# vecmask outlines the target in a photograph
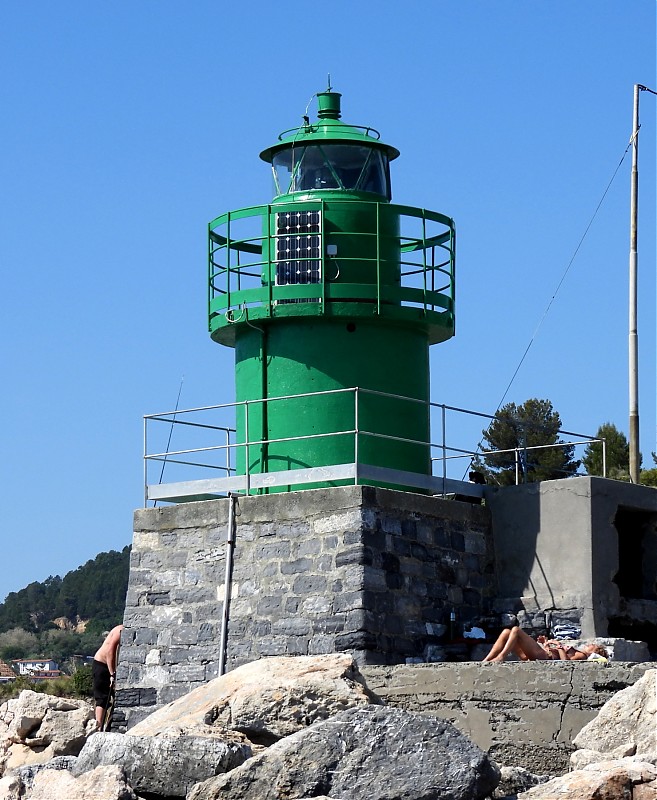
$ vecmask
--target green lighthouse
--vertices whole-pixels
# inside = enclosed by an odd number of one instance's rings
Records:
[[[367,483],[405,489],[422,487],[421,477],[431,475],[429,408],[429,347],[454,335],[454,278],[455,234],[453,221],[444,214],[392,203],[390,164],[400,152],[382,141],[376,129],[342,122],[339,93],[329,90],[318,94],[317,121],[304,117],[302,125],[286,131],[259,156],[272,166],[274,197],[270,204],[231,211],[216,218],[209,224],[209,329],[213,341],[235,348],[237,419],[237,475],[269,475],[271,479],[255,491],[281,491],[309,486]]]

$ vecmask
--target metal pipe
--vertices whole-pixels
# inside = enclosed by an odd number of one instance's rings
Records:
[[[228,524],[226,545],[225,566],[224,597],[220,639],[219,662],[219,676],[225,674],[228,628],[230,599],[231,599],[233,558],[235,543],[235,507],[237,499],[236,495],[229,491],[228,498],[229,503],[228,514]]]
[[[634,90],[633,127],[632,138],[632,157],[630,215],[629,295],[629,467],[631,483],[639,483],[640,477],[639,427],[638,392],[638,342],[637,319],[637,272],[638,268],[637,251],[638,178],[639,97],[640,87],[635,83]]]

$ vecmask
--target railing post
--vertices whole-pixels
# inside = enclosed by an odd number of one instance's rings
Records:
[[[519,448],[514,448],[515,462],[515,481],[516,485],[519,485]]]
[[[355,404],[354,415],[354,459],[355,481],[355,485],[358,485],[359,477],[359,391],[358,387],[354,387],[354,400]]]
[[[249,432],[248,401],[245,401],[244,405],[245,413],[245,471],[246,495],[250,496],[250,481],[249,458]]]
[[[603,474],[602,477],[606,478],[606,473],[607,469],[606,464],[606,438],[602,438],[602,470]]]
[[[143,418],[143,462],[144,484],[144,508],[147,508],[148,496],[148,475],[147,442],[147,418],[145,415]]]
[[[443,494],[444,492],[445,483],[446,477],[446,455],[447,451],[446,444],[446,409],[444,404],[442,404],[441,407],[442,432],[443,468]]]

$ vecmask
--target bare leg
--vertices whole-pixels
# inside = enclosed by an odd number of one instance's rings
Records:
[[[510,631],[505,645],[496,655],[488,660],[498,663],[504,661],[509,653],[513,653],[523,660],[550,660],[550,655],[530,636],[519,627],[515,627]]]
[[[96,705],[95,710],[95,714],[96,722],[98,723],[98,727],[100,728],[105,710],[102,706]]]
[[[483,662],[488,662],[492,660],[502,652],[507,643],[508,638],[511,633],[511,629],[504,629],[501,633],[488,654],[483,660]]]

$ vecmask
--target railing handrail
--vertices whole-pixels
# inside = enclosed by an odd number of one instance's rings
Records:
[[[224,470],[227,475],[235,474],[235,469],[231,464],[231,457],[238,449],[280,443],[341,436],[353,436],[355,445],[356,481],[358,483],[358,441],[364,437],[376,438],[428,447],[430,454],[437,449],[443,450],[440,456],[430,456],[431,465],[438,461],[443,462],[443,477],[445,479],[447,463],[460,459],[492,456],[515,453],[517,483],[519,478],[519,461],[521,453],[542,449],[575,447],[600,442],[603,447],[603,467],[606,460],[606,442],[604,438],[562,430],[557,430],[557,435],[564,434],[580,441],[564,441],[496,450],[466,449],[447,444],[445,415],[447,411],[485,419],[497,419],[494,415],[445,404],[422,400],[402,395],[357,387],[348,387],[291,395],[285,395],[198,407],[154,414],[144,415],[144,469],[145,497],[147,497],[148,463],[169,463],[188,467]],[[354,396],[354,426],[343,430],[322,432],[289,437],[249,440],[242,442],[231,441],[231,435],[236,433],[235,427],[193,422],[179,418],[191,414],[224,411],[231,409],[237,414],[240,407],[248,408],[255,405],[308,397],[319,397],[352,392]],[[359,397],[370,395],[425,405],[430,413],[431,409],[441,410],[441,441],[424,441],[362,429],[359,422]],[[185,426],[223,432],[226,436],[226,443],[194,447],[171,449],[159,452],[148,453],[147,425],[156,422],[165,422],[172,426]],[[180,460],[181,456],[197,454],[222,452],[226,452],[226,465],[220,465]]]

